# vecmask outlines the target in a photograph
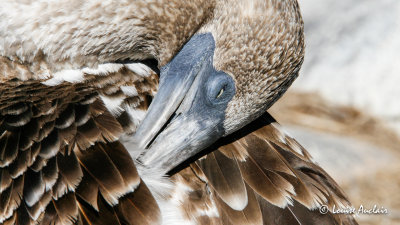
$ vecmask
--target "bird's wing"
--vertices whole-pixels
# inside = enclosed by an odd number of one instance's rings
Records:
[[[318,209],[325,204],[329,210],[334,206],[339,207],[351,206],[342,191],[332,178],[320,167],[313,162],[307,151],[292,138],[284,133],[272,117],[267,113],[238,132],[225,139],[211,150],[216,149],[193,163],[187,168],[174,175],[173,180],[181,189],[186,191],[185,195],[180,194],[182,205],[181,209],[187,220],[201,224],[267,224],[271,225],[296,224],[318,225],[323,224],[357,224],[351,215],[329,213],[323,214]]]
[[[78,72],[79,77],[70,82],[57,78],[38,80],[30,79],[30,70],[28,66],[1,58],[0,85],[0,224],[158,224],[160,217],[158,206],[149,190],[139,177],[132,159],[127,151],[118,140],[122,133],[133,132],[148,106],[157,88],[157,75],[142,64],[114,65],[112,70],[104,70],[107,76],[96,71],[87,70]]]

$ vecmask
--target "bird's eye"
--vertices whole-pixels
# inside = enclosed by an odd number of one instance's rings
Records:
[[[235,90],[233,80],[230,76],[222,72],[221,72],[211,75],[207,83],[207,96],[210,102],[214,104],[218,104],[227,102],[233,97]]]
[[[222,88],[219,92],[217,96],[215,97],[217,98],[221,97],[224,92],[224,88]]]

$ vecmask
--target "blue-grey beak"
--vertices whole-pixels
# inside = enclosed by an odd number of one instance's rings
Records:
[[[140,149],[144,151],[137,159],[146,166],[160,169],[167,172],[213,143],[224,134],[223,122],[225,117],[225,109],[235,93],[235,86],[232,77],[221,71],[216,71],[213,66],[213,59],[215,43],[211,34],[207,33],[194,36],[174,58],[171,62],[161,69],[159,91],[150,106],[147,115],[140,125],[134,137],[135,141]]]

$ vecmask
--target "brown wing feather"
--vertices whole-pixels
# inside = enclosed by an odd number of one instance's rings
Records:
[[[129,223],[131,224],[146,225],[161,224],[161,214],[158,208],[157,204],[150,191],[147,187],[144,182],[141,182],[138,187],[133,193],[129,194],[121,199],[119,204],[116,210],[120,218],[124,218],[126,222],[127,221],[135,221]]]
[[[125,132],[133,132],[141,118],[135,118],[123,111],[119,114],[113,114],[103,103],[100,95],[108,97],[118,96],[124,98],[119,107],[123,110],[146,110],[157,87],[157,75],[151,71],[148,77],[140,76],[122,66],[119,71],[103,76],[93,76],[85,73],[85,82],[73,83],[64,82],[55,86],[45,86],[42,80],[23,80],[2,78],[0,85],[0,223],[7,224],[157,224],[160,218],[159,209],[153,197],[145,185],[140,179],[129,153],[117,140]],[[121,86],[136,86],[137,93],[124,95]],[[29,71],[27,66],[18,63],[19,69]],[[127,122],[123,127],[119,121]]]
[[[98,205],[98,211],[94,210],[91,206],[85,204],[84,202],[80,201],[78,203],[80,211],[79,212],[79,220],[84,224],[96,225],[97,224],[109,224],[122,225],[122,224],[112,207],[107,204],[104,199],[100,198],[99,197],[98,203],[95,204]]]
[[[206,158],[202,159],[197,162],[198,166],[200,167],[207,178],[209,183],[218,194],[219,198],[231,207],[237,210],[241,210],[245,208],[248,200],[245,185],[240,172],[237,161],[235,159],[231,159],[227,157],[219,151],[215,151],[208,154]]]
[[[189,172],[185,170],[174,175],[173,179],[177,181],[183,178],[187,181],[193,181],[187,183],[190,191],[182,206],[188,205],[187,201],[191,201],[191,192],[202,192],[203,205],[207,202],[216,202],[219,216],[210,215],[216,224],[274,224],[278,225],[288,224],[292,225],[299,224],[339,224],[348,225],[357,224],[351,215],[336,214],[328,213],[324,215],[319,212],[318,207],[324,205],[349,206],[350,204],[343,192],[330,176],[321,168],[313,162],[307,151],[292,138],[283,133],[280,127],[270,115],[266,114],[239,131],[219,142],[223,145],[191,165],[193,169]],[[241,195],[241,189],[233,188],[239,184],[232,182],[245,183],[248,202],[246,207],[242,210],[236,210],[224,201],[224,193]],[[182,207],[182,211],[192,220],[202,224],[199,216],[195,216],[192,212],[196,212],[201,208],[188,210]],[[221,173],[221,164],[239,168],[239,173],[233,169],[234,173],[230,174],[228,169]],[[209,184],[209,190],[193,183],[202,182],[206,188]],[[225,189],[225,180],[229,180],[230,187]],[[235,173],[235,179],[229,178]],[[202,206],[198,202],[195,206]],[[222,181],[224,185],[217,184]],[[217,155],[225,157],[214,157]]]
[[[83,168],[84,172],[83,180],[76,190],[80,212],[80,218],[85,219],[88,224],[156,224],[160,223],[160,213],[156,202],[144,183],[140,179],[132,160],[125,148],[118,142],[105,144],[99,143],[84,151],[77,155],[79,161]],[[101,168],[97,167],[101,164]]]
[[[226,217],[225,221],[227,220],[231,224],[253,225],[254,224],[262,224],[262,216],[258,202],[254,193],[248,185],[246,185],[247,189],[248,203],[243,210],[236,210],[232,208],[220,199],[218,194],[214,195],[216,200],[218,208],[222,215]]]

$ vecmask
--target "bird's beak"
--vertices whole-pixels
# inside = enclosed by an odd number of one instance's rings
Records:
[[[166,173],[184,161],[210,145],[216,140],[223,135],[223,122],[226,105],[220,104],[216,106],[208,102],[207,97],[207,86],[211,76],[219,76],[218,73],[223,73],[214,70],[212,64],[214,49],[215,47],[214,40],[211,34],[204,34],[194,36],[175,57],[172,61],[161,69],[159,90],[150,106],[146,115],[135,134],[134,139],[140,149],[144,150],[137,160],[146,166],[160,169]]]

